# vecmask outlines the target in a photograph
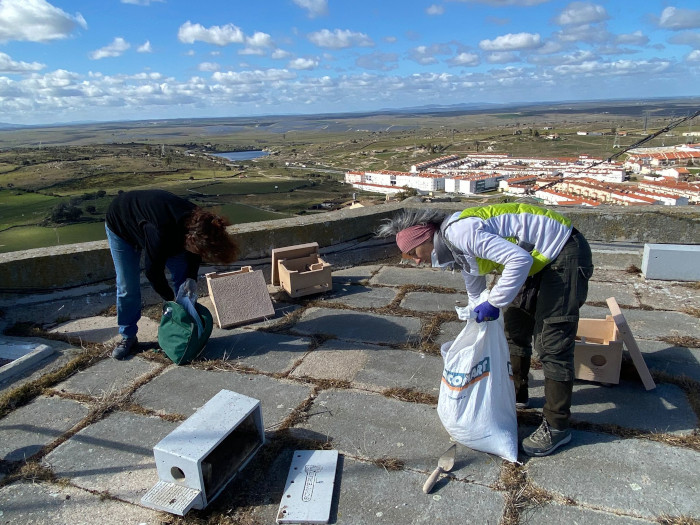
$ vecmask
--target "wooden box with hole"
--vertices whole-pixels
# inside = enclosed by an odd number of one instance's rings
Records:
[[[154,446],[154,455],[159,482],[142,497],[141,502],[145,506],[183,516],[191,509],[204,509],[245,466],[262,446],[265,440],[260,401],[228,390],[221,390],[174,430]]]
[[[281,248],[272,249],[272,284],[281,286],[289,296],[293,298],[330,291],[332,287],[331,265],[320,258],[318,243],[314,242]]]
[[[623,345],[621,335],[613,317],[609,315],[604,319],[593,319],[581,318],[578,325],[574,357],[574,366],[576,379],[612,384],[619,384]]]

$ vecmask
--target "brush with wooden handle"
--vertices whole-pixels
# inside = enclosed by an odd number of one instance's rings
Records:
[[[425,483],[423,487],[423,493],[429,493],[437,481],[440,474],[444,472],[448,472],[453,468],[455,460],[456,450],[456,444],[452,444],[448,449],[438,460],[438,467],[434,470]]]

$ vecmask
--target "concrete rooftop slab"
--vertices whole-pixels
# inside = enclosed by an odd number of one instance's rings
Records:
[[[365,459],[378,459],[385,458],[402,460],[408,468],[425,471],[427,476],[437,465],[437,458],[450,446],[450,438],[439,420],[435,406],[404,402],[369,393],[343,390],[326,390],[318,395],[309,411],[309,420],[294,428],[307,429],[324,436],[328,436],[334,447],[343,453]],[[452,473],[457,478],[487,485],[494,483],[498,479],[502,459],[461,446]]]
[[[621,381],[619,385],[604,386],[597,383],[577,380],[574,385],[574,391],[571,412],[574,420],[603,425],[618,425],[625,428],[657,433],[685,435],[692,433],[698,426],[697,417],[683,391],[675,385],[660,383],[654,390],[646,391],[640,381]],[[530,384],[531,408],[541,409],[544,404],[544,377],[541,370],[532,370]],[[632,405],[635,409],[629,410]]]
[[[397,294],[396,290],[392,288],[372,288],[359,285],[351,285],[341,284],[334,287],[332,294],[325,296],[320,300],[324,303],[339,304],[354,308],[381,308],[390,304],[395,298]]]
[[[303,401],[311,394],[311,388],[307,385],[302,385],[270,378],[263,375],[253,375],[222,371],[207,371],[173,365],[162,374],[136,391],[133,396],[133,401],[141,406],[161,413],[182,415],[188,417],[222,389],[230,390],[260,400],[265,428],[275,428]]]
[[[97,316],[77,319],[61,324],[50,330],[50,333],[76,337],[90,343],[114,344],[119,340],[118,325],[117,326],[116,316]],[[157,342],[157,337],[158,323],[146,317],[142,317],[138,323],[138,338],[140,342]]]
[[[157,369],[159,365],[153,362],[145,360],[133,355],[131,358],[123,361],[117,361],[111,358],[105,359],[86,369],[78,372],[66,380],[56,385],[54,389],[60,392],[88,395],[98,399],[107,397],[129,388],[143,377]]]
[[[281,373],[291,370],[295,362],[303,357],[310,347],[311,340],[303,337],[241,329],[226,331],[215,328],[209,340],[198,360],[216,360],[221,359],[263,372],[270,373]]]
[[[421,324],[420,320],[415,318],[386,315],[382,315],[345,310],[312,307],[305,310],[300,320],[294,325],[293,330],[303,335],[320,334],[325,334],[349,340],[373,343],[396,344],[409,344],[417,342],[420,334]]]
[[[411,292],[406,294],[400,304],[401,307],[410,310],[428,312],[444,312],[455,313],[456,301],[462,301],[465,306],[468,302],[468,297],[466,293],[445,294],[424,292]]]
[[[83,419],[89,413],[89,408],[80,402],[54,397],[39,397],[30,403],[12,412],[0,420],[0,459],[10,462],[26,460],[66,432]]]
[[[576,503],[649,519],[657,518],[663,514],[674,516],[700,516],[700,485],[698,481],[698,467],[700,463],[700,452],[640,439],[621,439],[597,433],[573,431],[572,446],[564,448],[558,453],[545,458],[530,458],[526,464],[529,479],[536,485],[554,493],[573,499]]]
[[[52,525],[96,525],[117,525],[130,524],[159,525],[162,521],[156,511],[113,499],[104,498],[85,490],[68,485],[61,485],[46,483],[35,483],[21,482],[0,488],[0,522],[7,524],[14,523]]]
[[[125,412],[112,413],[77,433],[46,456],[43,461],[58,477],[67,478],[75,485],[88,490],[107,493],[124,501],[139,504],[141,498],[158,480],[152,447],[177,427],[177,423],[169,422],[157,417],[151,417]]]

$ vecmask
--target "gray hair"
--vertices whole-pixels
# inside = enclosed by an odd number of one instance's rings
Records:
[[[425,208],[423,209],[403,209],[396,216],[384,220],[375,233],[375,237],[387,237],[395,235],[400,231],[415,225],[433,223],[439,226],[448,214],[446,212],[432,208]]]

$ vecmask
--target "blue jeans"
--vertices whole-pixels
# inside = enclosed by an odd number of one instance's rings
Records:
[[[117,293],[116,297],[117,319],[121,336],[127,338],[135,337],[138,330],[137,324],[141,316],[141,286],[140,279],[141,267],[140,262],[142,250],[134,247],[110,230],[105,223],[107,238],[115,268]],[[174,286],[175,294],[186,278],[187,265],[184,252],[167,259],[166,266],[170,272]]]

